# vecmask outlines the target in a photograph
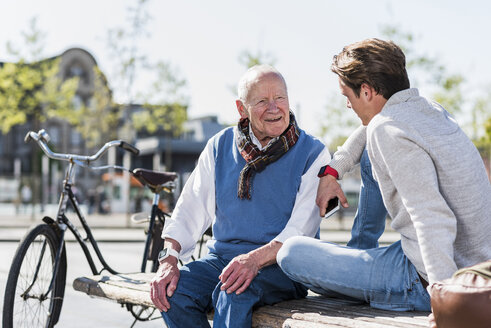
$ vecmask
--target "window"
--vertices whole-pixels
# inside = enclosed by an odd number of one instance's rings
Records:
[[[57,146],[59,146],[60,138],[60,128],[57,126],[52,126],[47,131],[51,139],[51,143],[52,143]]]
[[[71,141],[72,145],[79,146],[81,144],[82,140],[81,134],[75,130],[73,129],[71,132]]]
[[[82,106],[83,105],[83,101],[81,97],[79,95],[75,95],[72,100],[72,104],[73,104],[75,110],[79,110]]]

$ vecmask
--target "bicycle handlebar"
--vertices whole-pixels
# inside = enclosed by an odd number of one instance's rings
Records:
[[[127,151],[128,151],[134,154],[134,155],[138,155],[139,153],[139,149],[138,149],[134,146],[124,141],[119,141],[121,142],[119,146],[120,147]]]
[[[97,153],[91,156],[85,156],[70,154],[55,153],[49,148],[47,144],[50,140],[48,133],[43,129],[42,129],[37,133],[33,131],[29,131],[26,135],[24,140],[27,144],[31,139],[36,141],[45,154],[50,158],[58,160],[81,162],[88,164],[100,158],[109,148],[114,147],[119,147],[136,155],[139,155],[139,150],[132,145],[124,141],[120,140],[109,141],[102,147],[97,151]]]

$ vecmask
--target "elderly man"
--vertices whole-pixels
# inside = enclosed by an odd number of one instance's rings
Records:
[[[341,93],[347,98],[347,106],[356,112],[362,123],[334,156],[334,161],[320,171],[321,180],[316,201],[322,212],[329,199],[337,196],[346,206],[346,199],[336,179],[361,160],[370,170],[362,169],[362,175],[373,175],[374,179],[363,179],[368,184],[362,191],[381,192],[381,199],[392,219],[392,227],[401,234],[401,240],[388,247],[361,249],[336,245],[305,237],[295,237],[288,240],[278,254],[278,263],[291,279],[303,283],[318,293],[353,298],[368,302],[373,307],[390,310],[430,310],[430,298],[425,288],[428,284],[451,277],[457,269],[491,259],[491,186],[487,178],[483,162],[476,148],[448,112],[439,105],[420,96],[418,90],[411,88],[405,67],[405,57],[401,49],[392,42],[375,39],[368,39],[345,47],[334,59],[331,70],[338,75]],[[353,237],[358,240],[362,234],[371,241],[359,243],[354,247],[376,245],[385,210],[381,204],[372,204],[371,217],[364,217],[369,221],[361,224],[375,227],[368,233],[359,230]],[[362,155],[366,146],[367,152]]]
[[[210,139],[200,157],[196,168],[188,180],[178,201],[170,222],[163,233],[166,245],[161,253],[159,269],[151,284],[151,297],[169,327],[210,327],[205,313],[214,308],[213,327],[251,327],[253,307],[306,296],[306,288],[286,277],[276,263],[276,255],[282,244],[289,237],[301,235],[314,236],[319,229],[320,219],[315,201],[316,176],[321,164],[330,161],[330,155],[321,142],[300,130],[290,109],[286,85],[282,75],[272,67],[263,65],[250,68],[239,81],[237,107],[240,117],[237,127],[225,129]],[[192,254],[197,241],[210,224],[213,230],[213,239],[208,242],[209,254],[178,269],[177,264],[179,258],[186,259]]]

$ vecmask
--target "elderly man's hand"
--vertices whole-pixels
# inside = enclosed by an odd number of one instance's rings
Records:
[[[254,255],[249,253],[247,254],[243,254],[236,257],[224,268],[219,278],[222,283],[221,290],[226,290],[228,294],[234,292],[238,295],[245,291],[258,273],[259,269],[259,265]]]
[[[320,211],[320,216],[324,216],[326,214],[326,210],[329,200],[337,196],[339,198],[341,205],[346,209],[349,205],[342,189],[337,180],[334,176],[330,175],[326,175],[320,179],[317,192],[316,203],[319,207]]]
[[[176,289],[180,276],[180,272],[177,266],[177,259],[173,257],[169,257],[166,261],[160,264],[159,268],[155,276],[152,280],[150,284],[151,289],[150,292],[151,299],[157,308],[161,311],[167,312],[170,307],[167,297],[171,297]]]

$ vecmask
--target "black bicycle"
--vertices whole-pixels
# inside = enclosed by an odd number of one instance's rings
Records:
[[[146,272],[147,262],[151,261],[151,271],[155,272],[158,267],[157,255],[163,244],[160,234],[165,223],[165,217],[170,216],[158,207],[161,191],[172,193],[175,186],[176,172],[159,172],[139,168],[133,170],[117,165],[94,166],[94,162],[100,158],[110,147],[119,147],[138,156],[139,150],[133,146],[121,140],[108,142],[92,156],[84,156],[69,154],[53,153],[48,145],[50,139],[47,131],[41,130],[37,133],[30,131],[25,138],[25,142],[35,140],[47,156],[53,159],[68,162],[55,220],[45,215],[41,223],[28,231],[19,244],[9,272],[4,298],[3,317],[3,328],[22,327],[52,327],[58,322],[63,302],[67,268],[67,258],[65,244],[65,231],[70,230],[81,247],[86,257],[91,270],[94,275],[107,271],[114,275],[119,273],[110,267],[104,259],[95,239],[72,190],[74,182],[75,166],[81,166],[94,170],[115,169],[128,171],[139,181],[153,192],[154,196],[151,212],[144,220],[148,225],[140,272]],[[126,304],[127,309],[132,313],[136,320],[148,320],[155,309],[130,304]],[[86,234],[85,239],[66,215],[68,202],[72,207]],[[88,242],[92,246],[102,268],[98,270],[89,251]]]

